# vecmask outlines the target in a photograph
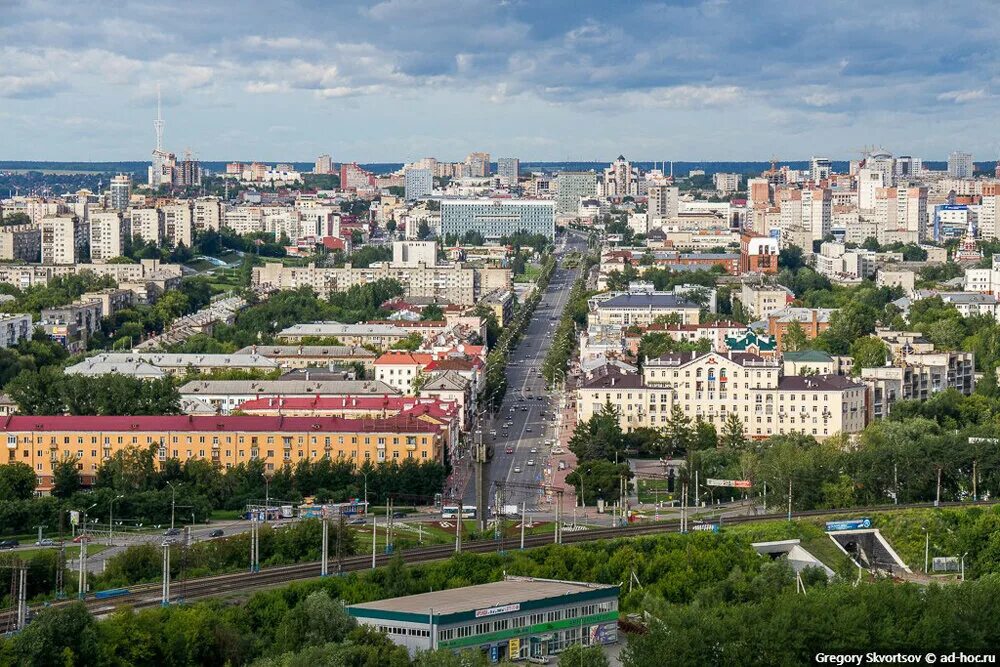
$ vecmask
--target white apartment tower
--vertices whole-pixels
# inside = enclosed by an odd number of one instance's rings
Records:
[[[84,243],[79,234],[85,231],[85,225],[81,224],[75,216],[67,215],[60,216],[45,216],[41,222],[41,263],[46,264],[75,264],[78,258],[77,249]]]
[[[973,156],[969,153],[958,151],[954,151],[949,155],[947,163],[948,173],[951,178],[972,178],[974,171]]]
[[[677,217],[679,212],[679,189],[674,186],[656,184],[658,185],[650,185],[647,195],[648,199],[648,218],[651,226],[654,221],[658,220],[662,221],[672,218]]]
[[[110,207],[118,211],[124,211],[128,208],[131,194],[131,177],[126,174],[119,174],[111,178],[109,193],[110,193]]]
[[[831,162],[829,158],[813,156],[810,161],[810,179],[815,183],[819,183],[820,181],[829,179],[831,174]]]
[[[497,158],[497,172],[501,185],[509,187],[517,186],[520,168],[519,158],[506,157],[508,158]]]
[[[119,211],[110,210],[91,213],[90,219],[90,245],[91,261],[96,264],[103,264],[114,258],[122,256],[125,242],[129,235],[129,223],[130,219]]]
[[[432,194],[433,190],[433,174],[431,170],[426,168],[413,168],[411,167],[404,170],[404,180],[405,200],[412,201],[426,197]]]

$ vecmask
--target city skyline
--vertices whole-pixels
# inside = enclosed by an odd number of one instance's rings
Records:
[[[203,159],[308,160],[327,152],[337,161],[400,162],[428,155],[455,161],[474,149],[536,161],[605,160],[620,153],[638,160],[692,160],[807,159],[810,154],[849,160],[862,144],[880,144],[894,152],[943,161],[952,150],[970,151],[979,162],[997,159],[1000,145],[991,121],[998,109],[995,36],[999,22],[986,1],[939,6],[938,11],[894,2],[862,16],[845,3],[763,9],[717,1],[606,6],[598,3],[448,2],[393,0],[368,6],[300,4],[285,12],[269,12],[264,31],[259,7],[237,14],[209,6],[138,4],[96,15],[87,6],[5,3],[0,66],[0,140],[8,160],[146,160],[153,148],[157,85],[163,90],[164,148],[179,154],[189,148]]]

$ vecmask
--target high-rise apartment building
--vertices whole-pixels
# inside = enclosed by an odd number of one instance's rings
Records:
[[[324,154],[317,157],[315,163],[313,171],[314,174],[329,174],[333,173],[332,160],[331,156],[327,154]]]
[[[638,192],[638,184],[639,180],[638,169],[634,167],[620,154],[604,172],[602,184],[602,196],[621,198],[627,196],[636,196]]]
[[[730,173],[718,172],[713,175],[713,183],[717,192],[724,194],[730,194],[739,190],[741,179],[741,175],[736,173]]]
[[[969,153],[958,151],[954,151],[949,155],[947,163],[948,167],[948,174],[953,178],[972,178],[974,170],[973,156]]]
[[[490,158],[490,154],[485,152],[473,152],[466,157],[465,164],[468,169],[468,175],[472,177],[486,177],[490,175],[491,171]]]
[[[556,178],[558,189],[556,210],[560,215],[578,215],[580,199],[593,197],[596,195],[597,183],[596,173],[591,172],[560,172]]]
[[[90,243],[91,261],[96,264],[103,264],[114,258],[122,256],[125,242],[129,235],[128,233],[130,218],[115,210],[93,212],[90,217]]]
[[[997,220],[1000,213],[1000,183],[984,183],[982,187],[982,196],[978,219],[979,236],[982,240],[991,241],[1000,238],[1000,221]]]
[[[161,210],[156,208],[131,208],[127,214],[130,219],[130,227],[132,235],[136,237],[140,237],[144,241],[159,244],[163,238],[163,214]]]
[[[829,179],[832,171],[831,166],[831,162],[829,158],[813,156],[810,161],[810,179],[815,183],[819,183],[820,181]]]
[[[650,185],[647,194],[648,199],[647,214],[650,225],[655,221],[661,221],[676,217],[679,212],[679,191],[678,187],[667,185]]]
[[[126,174],[119,174],[111,178],[110,187],[110,207],[119,211],[123,211],[128,208],[131,194],[131,177]]]
[[[908,180],[920,178],[922,170],[922,159],[909,156],[901,156],[896,159],[895,166],[895,174],[898,182]]]
[[[193,232],[192,211],[189,200],[183,200],[178,203],[162,206],[161,210],[163,218],[163,230],[164,240],[174,247],[182,244],[189,248],[193,245]]]
[[[866,166],[859,169],[857,174],[858,184],[858,207],[861,212],[870,212],[874,210],[875,202],[875,194],[878,189],[889,187],[890,183],[886,173],[879,169],[870,168]]]
[[[341,164],[340,177],[340,190],[356,190],[375,186],[375,176],[371,174],[360,167],[356,162]]]
[[[433,193],[433,174],[430,169],[422,168],[406,168],[404,171],[404,183],[405,199],[411,201],[427,197]]]
[[[219,199],[212,197],[205,197],[194,200],[192,207],[192,223],[194,230],[202,231],[212,229],[210,230],[218,231],[221,225],[222,214],[221,203]]]
[[[509,187],[517,186],[520,168],[519,158],[506,157],[508,158],[497,158],[497,172],[501,185]]]
[[[80,235],[85,231],[85,227],[76,216],[68,215],[44,217],[41,222],[41,261],[45,264],[76,264],[78,256],[78,249],[82,247],[85,240]]]

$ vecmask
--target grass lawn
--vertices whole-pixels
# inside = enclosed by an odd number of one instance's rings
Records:
[[[37,547],[39,548],[5,552],[0,556],[0,560],[8,557],[15,558],[27,559],[38,553],[57,549],[57,547]],[[73,560],[79,558],[79,545],[75,544],[67,544],[65,551],[65,556],[67,560]],[[93,543],[88,545],[87,553],[89,558],[90,557],[107,549],[106,545]]]
[[[533,283],[537,281],[541,273],[541,266],[536,264],[527,264],[525,268],[525,273],[513,277],[513,282],[522,283]]]
[[[664,479],[640,479],[636,482],[638,486],[637,490],[640,503],[649,504],[659,501],[667,501],[674,500],[674,494],[668,491],[668,480]]]

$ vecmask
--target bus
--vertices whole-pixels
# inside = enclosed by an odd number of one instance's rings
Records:
[[[441,519],[453,519],[457,518],[458,510],[458,506],[454,505],[447,505],[442,508],[441,515]],[[476,518],[476,507],[472,506],[462,505],[462,518]]]

